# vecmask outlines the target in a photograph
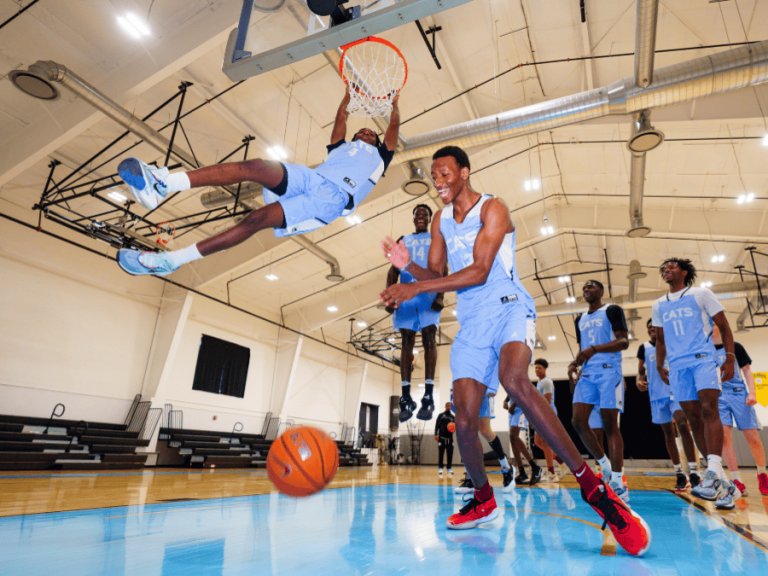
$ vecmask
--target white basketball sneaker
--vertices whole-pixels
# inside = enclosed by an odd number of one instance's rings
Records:
[[[121,162],[118,167],[118,174],[127,185],[138,203],[151,210],[155,208],[165,199],[169,191],[166,181],[170,171],[165,167],[158,169],[149,166],[136,158],[130,158]]]

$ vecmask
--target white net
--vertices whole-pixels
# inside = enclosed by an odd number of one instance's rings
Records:
[[[377,117],[387,115],[392,109],[392,99],[399,93],[407,78],[407,65],[399,51],[388,42],[371,36],[366,40],[348,47],[344,53],[341,65],[342,77],[350,86],[350,102],[346,110],[352,115],[362,117]]]

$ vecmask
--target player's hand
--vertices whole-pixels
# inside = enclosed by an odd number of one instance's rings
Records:
[[[413,283],[400,283],[392,285],[380,294],[380,301],[386,305],[397,309],[402,303],[411,299],[418,295],[417,281]]]
[[[595,348],[591,346],[580,351],[576,357],[575,361],[577,365],[584,365],[588,360],[594,356],[595,352]]]
[[[439,436],[437,435],[435,435],[435,441],[438,442],[439,442]]]
[[[573,362],[569,365],[567,373],[569,377],[575,379],[575,377],[574,377],[578,370],[578,366],[577,362],[578,358],[577,356],[577,360]]]
[[[383,242],[382,240],[382,247],[385,256],[389,261],[393,265],[400,270],[402,270],[410,264],[411,260],[410,254],[403,241],[398,242],[394,241],[391,237],[387,236]]]
[[[663,369],[659,371],[659,374],[664,383],[668,385],[670,384],[669,379],[669,370],[666,368],[661,368]]]
[[[444,298],[442,294],[438,294],[431,306],[431,310],[438,312],[442,311],[444,307]]]
[[[757,404],[756,396],[755,393],[749,393],[746,399],[746,406],[753,406]]]
[[[726,382],[733,379],[735,370],[734,365],[734,357],[730,355],[726,355],[726,359],[721,368],[721,381]]]
[[[396,94],[392,101],[392,112],[395,113],[399,113],[399,109],[398,107],[399,103],[400,93]]]
[[[638,379],[636,382],[638,390],[642,392],[647,392],[648,388],[647,382]]]

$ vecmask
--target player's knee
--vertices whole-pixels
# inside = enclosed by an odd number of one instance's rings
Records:
[[[571,423],[575,430],[581,435],[585,430],[588,426],[584,419],[579,417],[579,416],[574,414],[572,418]]]
[[[675,419],[675,422],[677,426],[678,430],[681,435],[686,434],[690,434],[690,427],[688,421],[684,417]]]
[[[715,419],[719,419],[719,412],[716,406],[709,402],[703,402],[702,405],[701,414],[701,418],[706,421],[711,421]]]

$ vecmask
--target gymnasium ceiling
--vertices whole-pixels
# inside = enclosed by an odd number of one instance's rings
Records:
[[[608,257],[613,295],[627,293],[628,261],[638,259],[649,275],[640,282],[640,291],[663,288],[655,268],[667,255],[693,258],[703,280],[718,284],[738,280],[733,266],[746,263],[745,247],[756,241],[768,242],[768,150],[760,140],[768,131],[763,111],[768,110],[768,88],[760,87],[654,111],[652,122],[666,134],[666,142],[647,156],[644,223],[654,230],[647,238],[628,238],[629,118],[613,117],[471,149],[474,189],[502,197],[509,205],[517,230],[519,273],[539,306],[547,304],[540,285],[533,280],[534,261],[543,275],[556,276],[602,269]],[[54,102],[36,101],[13,88],[6,74],[40,60],[56,60],[141,117],[174,94],[182,80],[194,83],[186,96],[185,111],[233,85],[221,71],[224,44],[240,13],[240,0],[85,0],[77,2],[40,1],[0,31],[0,211],[36,225],[38,213],[31,209],[40,197],[52,157],[73,169],[124,130],[67,92]],[[438,71],[414,23],[381,34],[399,47],[409,62],[409,79],[401,99],[404,137],[601,86],[633,73],[633,58],[625,56],[521,67],[410,121],[413,116],[522,63],[634,52],[635,11],[634,0],[586,0],[587,23],[581,23],[578,1],[478,0],[421,21],[425,28],[438,24],[437,54],[443,69]],[[407,169],[393,165],[370,199],[357,210],[364,223],[351,226],[344,218],[308,236],[338,259],[347,281],[336,285],[325,279],[329,266],[290,241],[276,241],[268,230],[242,246],[178,272],[178,280],[250,311],[312,334],[341,342],[348,340],[350,315],[371,325],[386,315],[375,306],[377,293],[384,287],[387,266],[378,246],[384,235],[398,236],[412,231],[411,210],[419,201],[400,190]],[[311,165],[322,163],[343,84],[322,55],[247,81],[183,120],[186,133],[199,161],[208,165],[230,153],[246,135],[254,135],[250,156],[264,156],[268,145],[283,144],[292,162]],[[662,50],[768,39],[768,0],[695,1],[663,0],[660,4],[656,49]],[[255,12],[250,36],[266,43],[280,28],[300,33],[300,23],[286,10],[271,14]],[[564,335],[555,317],[539,320],[539,334],[552,358],[569,358]],[[160,221],[203,211],[197,190],[178,195],[157,217]],[[147,17],[152,34],[142,42],[132,39],[116,24],[116,16],[128,11]],[[656,54],[656,68],[725,50],[719,47]],[[226,221],[209,224],[176,240],[178,248],[230,226]],[[104,245],[44,221],[45,228],[111,254]],[[542,282],[555,304],[565,301],[565,287],[555,278]],[[0,0],[0,23],[29,1]],[[147,122],[156,129],[174,118],[174,104]],[[145,144],[130,153],[163,163],[163,156]],[[445,336],[452,337],[457,330],[450,305],[443,314]],[[79,211],[96,213],[95,200],[86,197],[71,204]],[[120,156],[97,171],[97,175],[114,174]],[[524,180],[540,177],[543,187],[526,192]],[[727,301],[728,311],[741,312],[745,300]],[[736,197],[749,192],[756,194],[752,203],[737,204]],[[350,132],[364,125],[363,119],[350,119]],[[562,318],[566,333],[574,334],[569,316]],[[544,217],[555,233],[542,235]],[[606,283],[605,272],[594,274]]]

